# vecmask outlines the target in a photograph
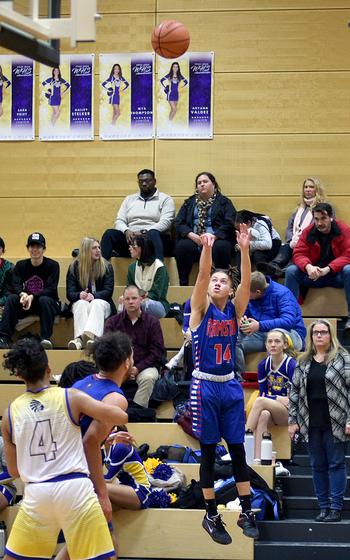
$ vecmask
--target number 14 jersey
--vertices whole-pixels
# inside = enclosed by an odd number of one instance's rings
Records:
[[[42,482],[50,480],[56,477],[73,473],[83,473],[88,474],[88,468],[83,448],[80,428],[71,415],[68,396],[68,390],[56,387],[48,387],[36,392],[27,391],[13,401],[9,407],[8,412],[11,439],[16,446],[17,464],[21,479],[25,482]]]
[[[201,323],[197,329],[192,330],[192,347],[194,364],[195,370],[205,373],[216,375],[225,375],[234,371],[235,365],[235,349],[237,338],[238,328],[234,306],[230,300],[223,311],[219,309],[211,302]]]

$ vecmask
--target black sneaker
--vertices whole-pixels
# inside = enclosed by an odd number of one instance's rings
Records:
[[[248,537],[257,540],[259,537],[259,531],[256,522],[254,513],[252,511],[248,511],[244,513],[241,513],[236,524],[243,530],[243,534]]]
[[[220,544],[227,545],[232,543],[232,539],[228,532],[227,532],[225,528],[225,524],[222,520],[220,514],[215,515],[214,517],[210,517],[206,514],[203,520],[202,525],[205,530],[206,530],[214,541]]]
[[[11,347],[11,343],[9,339],[5,337],[0,337],[0,349],[9,349]]]

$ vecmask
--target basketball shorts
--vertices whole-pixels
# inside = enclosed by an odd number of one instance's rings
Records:
[[[77,478],[58,482],[27,484],[25,488],[23,502],[13,525],[5,550],[7,554],[18,559],[51,559],[56,549],[58,533],[62,527],[70,559],[75,560],[107,559],[113,557],[115,553],[109,529],[91,482],[90,478]]]
[[[205,444],[212,444],[220,442],[222,438],[228,443],[236,444],[244,442],[245,425],[243,390],[239,382],[235,379],[223,382],[218,382],[193,378],[190,391],[190,400],[192,416],[192,430],[201,442]]]

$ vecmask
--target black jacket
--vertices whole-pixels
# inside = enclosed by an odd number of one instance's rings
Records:
[[[212,206],[211,213],[212,227],[217,238],[229,240],[233,242],[235,238],[234,231],[234,226],[236,211],[231,201],[220,193],[219,192]],[[194,195],[184,201],[175,219],[175,225],[177,238],[186,238],[189,232],[193,231],[194,221],[194,211],[196,203],[196,196]]]
[[[102,299],[108,302],[111,306],[111,314],[116,313],[116,309],[112,299],[114,287],[114,271],[112,265],[108,263],[106,274],[102,277],[97,279],[96,284],[96,290],[93,294],[96,299]],[[80,299],[80,293],[83,289],[80,284],[79,277],[78,261],[75,261],[72,267],[68,268],[66,280],[66,290],[67,298],[71,305]]]

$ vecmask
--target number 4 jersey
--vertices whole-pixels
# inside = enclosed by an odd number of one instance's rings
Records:
[[[13,401],[9,407],[8,412],[11,439],[16,446],[17,464],[21,479],[25,482],[42,482],[73,473],[89,473],[84,453],[79,424],[75,423],[70,411],[68,390],[56,387],[48,387],[36,392],[28,391]]]
[[[230,302],[228,302],[223,312],[211,302],[204,317],[198,328],[192,331],[192,343],[194,366],[197,371],[214,375],[226,375],[234,371],[235,363],[235,347],[237,339],[237,333],[238,329],[234,305]]]

